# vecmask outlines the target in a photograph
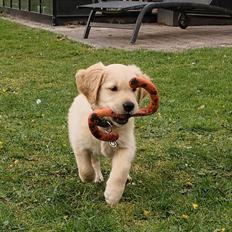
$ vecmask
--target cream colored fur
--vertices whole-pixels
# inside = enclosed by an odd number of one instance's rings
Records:
[[[69,138],[71,146],[74,152],[77,164],[79,176],[82,181],[86,181],[99,182],[104,180],[101,171],[99,158],[101,154],[112,159],[112,166],[109,178],[108,178],[104,195],[107,203],[111,205],[118,203],[122,196],[129,173],[130,167],[135,154],[134,121],[132,117],[126,125],[120,125],[114,122],[113,130],[119,134],[118,145],[117,149],[109,146],[108,142],[103,142],[96,139],[90,132],[88,125],[88,117],[92,110],[101,107],[110,107],[114,112],[121,113],[125,113],[123,107],[123,103],[127,101],[133,102],[135,106],[134,113],[138,108],[138,103],[145,95],[145,91],[134,92],[129,88],[128,83],[130,79],[136,76],[146,76],[141,72],[139,68],[133,65],[128,66],[119,64],[114,64],[106,66],[101,63],[97,63],[84,70],[79,70],[76,75],[76,82],[78,90],[80,94],[75,98],[69,110],[68,119]],[[111,91],[116,86],[118,91]]]

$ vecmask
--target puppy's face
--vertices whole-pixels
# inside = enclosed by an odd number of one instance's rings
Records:
[[[128,66],[119,64],[115,64],[104,66],[101,62],[92,66],[85,70],[81,70],[76,74],[76,78],[77,86],[78,90],[86,96],[93,109],[107,107],[112,109],[115,113],[122,114],[131,114],[135,113],[138,109],[138,103],[145,95],[145,91],[141,90],[136,91],[132,90],[129,86],[129,82],[133,77],[140,76],[146,76],[135,66]],[[127,123],[128,119],[112,119],[118,124],[123,124]]]
[[[115,112],[119,114],[132,114],[138,110],[138,103],[136,97],[135,91],[132,90],[129,86],[129,82],[132,78],[136,76],[136,73],[129,67],[124,65],[114,64],[106,67],[105,70],[105,74],[104,81],[101,86],[99,90],[98,99],[98,105],[101,107],[109,107]],[[127,121],[127,119],[115,119],[117,123],[121,124],[125,124]]]

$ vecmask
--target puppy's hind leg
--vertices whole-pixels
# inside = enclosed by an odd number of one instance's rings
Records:
[[[95,172],[95,178],[94,182],[102,182],[104,179],[102,173],[101,174],[100,160],[99,156],[95,155],[92,155],[91,158],[93,168]]]
[[[125,183],[131,183],[132,181],[132,177],[128,174],[127,178],[127,182]]]
[[[92,165],[91,160],[91,152],[87,150],[79,150],[74,152],[75,154],[76,161],[77,163],[78,171],[80,179],[84,182],[93,182],[95,179],[95,172]]]

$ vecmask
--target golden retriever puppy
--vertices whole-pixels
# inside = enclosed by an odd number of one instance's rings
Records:
[[[79,70],[76,75],[76,82],[77,88],[80,94],[75,98],[69,110],[68,117],[69,141],[74,152],[77,164],[79,176],[82,181],[95,182],[103,181],[103,177],[101,171],[99,157],[101,154],[112,159],[112,166],[110,174],[106,184],[106,188],[104,194],[106,202],[111,205],[118,203],[122,196],[126,182],[129,177],[129,173],[132,161],[135,155],[134,118],[120,120],[111,118],[109,120],[112,126],[112,130],[119,134],[119,138],[117,141],[118,146],[114,149],[108,142],[104,142],[97,139],[91,134],[88,125],[88,115],[95,109],[105,107],[109,107],[115,112],[121,114],[129,114],[137,111],[139,101],[146,95],[145,91],[141,89],[134,91],[128,85],[130,79],[137,76],[143,76],[148,78],[139,68],[133,65],[128,66],[120,64],[113,64],[106,66],[101,63],[98,63],[86,69]]]

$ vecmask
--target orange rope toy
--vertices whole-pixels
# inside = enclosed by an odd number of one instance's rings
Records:
[[[159,105],[159,101],[158,92],[156,86],[149,80],[142,77],[135,77],[130,80],[129,83],[130,88],[135,89],[139,88],[143,88],[149,93],[150,97],[150,101],[148,106],[140,109],[135,113],[130,115],[126,114],[118,114],[114,112],[109,108],[104,108],[98,109],[92,112],[89,116],[88,120],[89,128],[92,134],[98,139],[104,141],[115,142],[119,137],[119,136],[116,132],[108,131],[104,131],[100,129],[99,128],[100,125],[102,121],[103,117],[110,117],[123,119],[132,117],[145,116],[153,114],[157,111]]]

